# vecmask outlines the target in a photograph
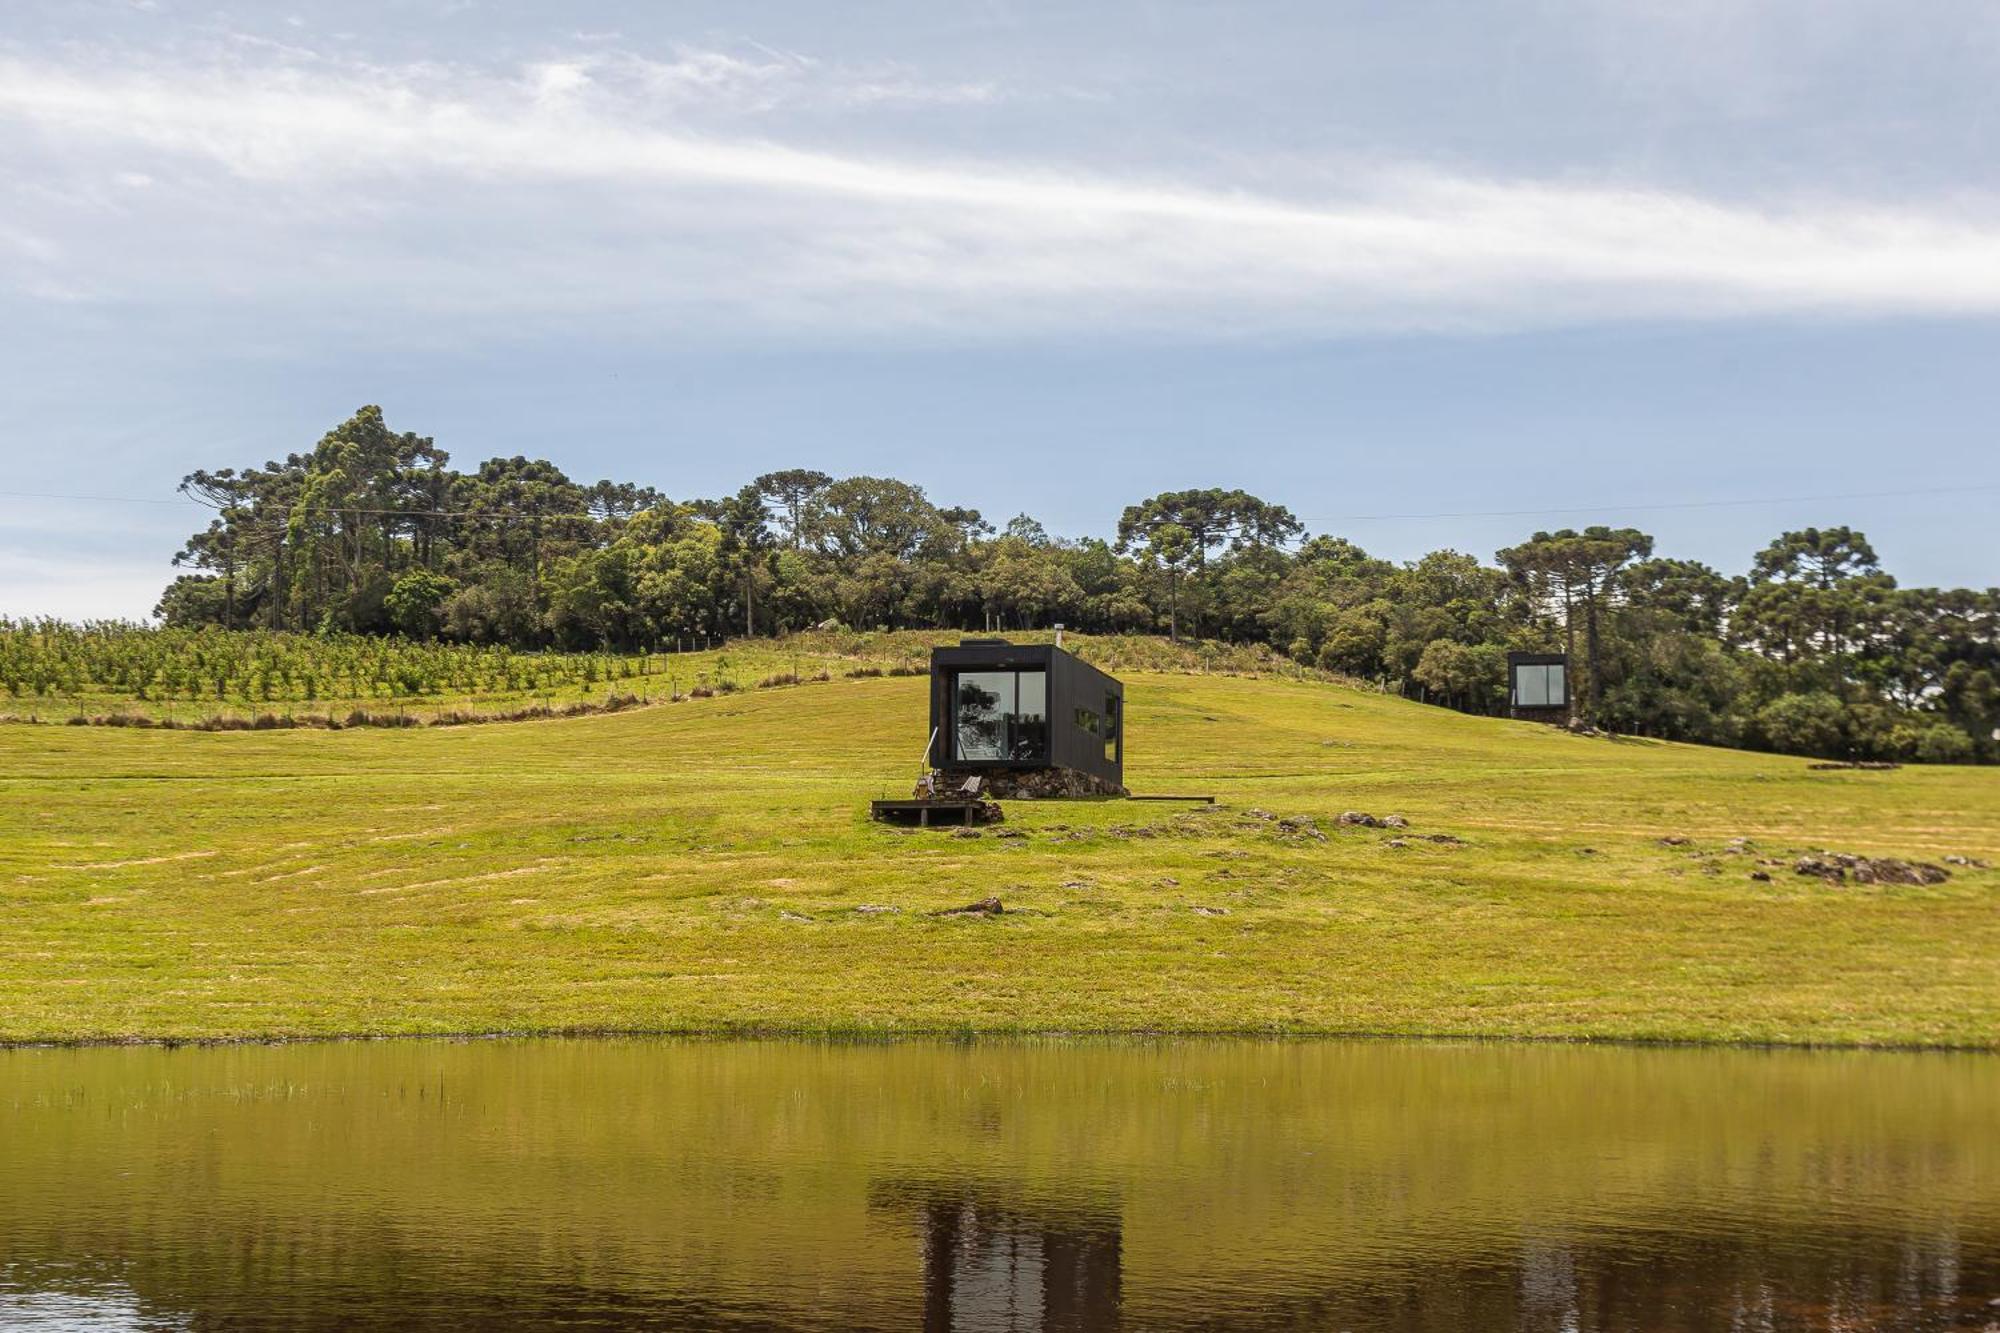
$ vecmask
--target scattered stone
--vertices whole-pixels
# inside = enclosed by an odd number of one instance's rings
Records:
[[[1661,845],[1671,847],[1678,847],[1690,845],[1694,839],[1683,835],[1669,835],[1657,839]]]
[[[955,829],[950,836],[959,839],[974,839],[979,838],[983,835],[978,828],[968,826]]]
[[[1392,838],[1385,841],[1383,845],[1392,848],[1407,848],[1410,844],[1406,839],[1400,838]]]
[[[1315,820],[1307,816],[1293,816],[1277,820],[1277,827],[1285,833],[1321,841],[1325,841],[1325,834],[1319,829]]]
[[[1062,881],[1061,887],[1070,890],[1085,890],[1095,887],[1090,881],[1077,879]]]
[[[1874,858],[1831,852],[1801,856],[1794,865],[1795,874],[1820,878],[1830,883],[1843,883],[1851,879],[1856,883],[1924,886],[1945,883],[1950,877],[1950,872],[1939,866],[1893,858]]]
[[[1752,853],[1756,846],[1754,840],[1744,837],[1737,837],[1728,840],[1723,849],[1724,853],[1730,855],[1746,855]]]
[[[871,915],[899,912],[901,909],[895,906],[875,904],[864,904],[856,906],[853,910],[858,914]]]
[[[1406,829],[1410,826],[1407,818],[1396,814],[1382,816],[1379,822],[1381,827],[1396,829]]]
[[[1028,836],[1022,829],[1004,827],[995,831],[994,837],[1001,839],[1024,839]]]
[[[1435,844],[1455,846],[1462,846],[1467,845],[1465,840],[1449,834],[1439,833],[1428,835],[1418,835],[1424,840]]]
[[[1276,817],[1272,812],[1258,808],[1251,808],[1244,811],[1245,816],[1252,819],[1264,821],[1274,820]]]
[[[1947,855],[1942,858],[1945,864],[1974,869],[1988,869],[1988,862],[1960,855]]]
[[[1225,908],[1203,905],[1192,905],[1190,910],[1201,915],[1211,917],[1225,916],[1229,914],[1229,910]]]
[[[1754,881],[1763,882],[1771,882],[1772,877],[1767,871],[1759,869],[1749,872],[1749,878]]]
[[[1177,878],[1169,877],[1162,877],[1158,882],[1159,887],[1178,887],[1180,882]]]
[[[781,919],[792,922],[807,923],[812,922],[813,918],[807,915],[781,909],[780,915]]]
[[[1341,826],[1360,827],[1382,827],[1382,822],[1371,814],[1358,811],[1346,811],[1339,816],[1337,821]]]
[[[983,916],[995,916],[1003,914],[1004,910],[1001,901],[998,897],[989,897],[961,907],[936,911],[932,915],[942,917]]]

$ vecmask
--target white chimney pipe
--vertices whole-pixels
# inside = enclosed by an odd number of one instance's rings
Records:
[[[1055,633],[1055,646],[1060,648],[1063,643],[1064,630],[1065,626],[1061,623],[1057,623],[1054,627]]]

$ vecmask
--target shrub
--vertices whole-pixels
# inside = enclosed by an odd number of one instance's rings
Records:
[[[1970,763],[1976,755],[1973,739],[1963,731],[1944,723],[1935,723],[1923,729],[1918,736],[1915,747],[1915,757],[1925,763]]]
[[[1828,758],[1840,758],[1846,742],[1845,712],[1839,700],[1824,692],[1781,695],[1758,710],[1754,720],[1756,733],[1768,748],[1782,752]]]

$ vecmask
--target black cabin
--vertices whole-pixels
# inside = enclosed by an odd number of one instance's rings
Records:
[[[1565,723],[1570,719],[1570,698],[1568,685],[1567,658],[1565,654],[1510,652],[1507,656],[1509,675],[1509,715],[1517,719]]]
[[[1046,769],[1077,776],[1062,783],[1070,793],[1122,793],[1123,689],[1120,682],[1055,645],[1015,645],[1000,639],[966,639],[959,646],[933,648],[931,664],[931,764],[944,772],[989,775],[995,787],[1009,785],[1007,777]]]

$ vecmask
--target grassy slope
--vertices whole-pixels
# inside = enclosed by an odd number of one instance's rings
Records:
[[[1748,835],[1770,854],[1805,846],[1933,858],[1950,852],[2000,859],[2000,773],[1968,769],[1812,773],[1797,759],[1573,737],[1527,724],[1475,719],[1321,682],[1129,673],[1129,778],[1136,791],[1215,791],[1221,810],[1120,803],[1012,804],[1018,841],[893,831],[865,821],[866,799],[907,789],[923,739],[923,679],[842,680],[565,721],[445,730],[189,734],[90,728],[0,728],[0,1039],[585,1028],[1290,1030],[2000,1045],[2000,871],[1961,871],[1935,889],[1831,887],[1780,870],[1764,884],[1722,842]],[[1417,833],[1454,832],[1468,844],[1387,846],[1391,833],[1330,827],[1348,808],[1407,814]],[[931,918],[924,913],[999,891],[1010,911],[1000,919]],[[1327,840],[1290,837],[1251,809],[1319,818]]]

